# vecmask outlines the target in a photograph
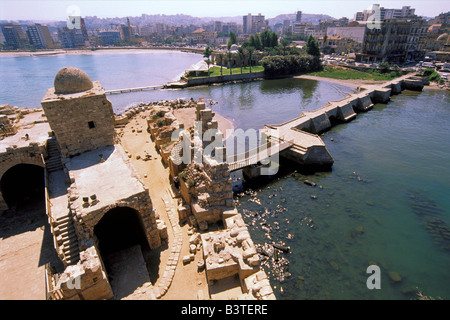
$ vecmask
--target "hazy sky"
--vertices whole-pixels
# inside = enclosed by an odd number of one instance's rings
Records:
[[[280,0],[276,1],[270,0],[180,0],[137,0],[133,1],[115,0],[83,0],[79,1],[61,0],[48,0],[44,1],[38,0],[31,1],[19,0],[0,0],[0,20],[24,20],[28,19],[41,20],[66,20],[69,13],[78,11],[81,16],[114,17],[137,16],[144,14],[184,14],[199,17],[243,16],[249,13],[256,14],[260,13],[269,18],[285,13],[293,13],[300,9],[303,13],[326,14],[336,18],[344,17],[353,18],[355,12],[365,10],[375,2],[387,8],[400,8],[405,5],[416,9],[416,14],[430,17],[434,17],[440,13],[450,11],[450,0],[415,1],[399,0],[384,1],[370,0]]]

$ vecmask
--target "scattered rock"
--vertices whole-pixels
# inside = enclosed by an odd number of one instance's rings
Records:
[[[200,230],[204,231],[208,230],[208,223],[205,221],[203,221],[199,223],[199,226]]]
[[[335,261],[331,260],[329,262],[331,266],[332,266],[334,270],[339,271],[339,267],[337,263]]]
[[[313,186],[315,187],[316,185],[316,183],[309,180],[304,180],[304,183],[308,185]]]
[[[409,287],[405,287],[401,290],[404,295],[412,295],[417,294],[418,291],[416,287],[410,286]]]
[[[190,255],[185,255],[187,256],[183,256],[182,260],[184,265],[185,265],[191,262]]]
[[[390,271],[389,273],[388,271],[388,274],[391,280],[396,283],[401,281],[402,279],[402,278],[398,273],[394,271]]]
[[[199,272],[203,271],[205,267],[205,263],[203,259],[200,259],[197,263],[197,271]]]

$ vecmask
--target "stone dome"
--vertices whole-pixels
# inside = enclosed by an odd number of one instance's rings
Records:
[[[55,93],[60,94],[76,93],[85,91],[93,88],[93,84],[91,80],[87,74],[83,71],[77,68],[73,67],[63,67],[56,75],[54,81],[54,85]]]

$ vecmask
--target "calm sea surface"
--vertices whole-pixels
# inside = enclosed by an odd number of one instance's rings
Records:
[[[332,171],[310,174],[298,171],[294,166],[284,166],[279,175],[256,185],[249,185],[246,191],[236,197],[238,208],[249,225],[254,242],[258,245],[269,243],[282,243],[290,247],[289,253],[278,252],[278,259],[267,259],[263,264],[270,277],[278,299],[417,299],[417,291],[434,298],[450,299],[450,131],[447,126],[450,115],[450,95],[444,92],[425,90],[419,93],[407,91],[392,97],[388,104],[379,104],[349,123],[339,125],[321,136],[335,160]],[[55,73],[64,66],[74,66],[82,69],[94,80],[99,80],[106,89],[162,84],[176,79],[186,68],[202,59],[201,55],[185,53],[156,51],[141,53],[95,53],[87,55],[64,55],[40,57],[0,57],[0,103],[37,108],[47,89],[52,86]],[[277,124],[288,120],[307,110],[316,110],[330,100],[339,100],[354,90],[350,88],[322,81],[284,79],[175,90],[158,90],[109,96],[116,114],[137,103],[180,98],[211,99],[217,103],[212,106],[213,110],[233,121],[235,127],[260,129],[266,124]],[[371,264],[379,265],[381,272],[381,290],[368,290],[366,269]],[[402,278],[394,283],[389,274],[394,272]],[[305,179],[317,182],[316,188],[305,184]]]

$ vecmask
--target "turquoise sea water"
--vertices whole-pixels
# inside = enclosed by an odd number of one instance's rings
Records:
[[[285,166],[278,176],[258,184],[249,184],[246,192],[236,196],[238,208],[249,225],[254,242],[259,246],[269,242],[282,243],[290,247],[289,253],[278,252],[278,260],[266,260],[263,265],[270,277],[278,299],[417,299],[417,291],[434,298],[450,299],[450,240],[446,232],[450,226],[450,132],[446,121],[450,118],[450,96],[447,92],[425,90],[421,92],[404,91],[399,95],[393,96],[388,104],[378,104],[370,111],[359,115],[350,123],[338,125],[321,136],[335,162],[330,172],[304,173],[294,166]],[[36,57],[1,57],[0,103],[21,106],[38,106],[47,89],[52,86],[54,75],[62,66],[71,65],[81,68],[94,80],[99,80],[106,89],[159,84],[174,80],[185,68],[201,59],[200,55],[171,52],[169,56],[155,52],[142,54],[122,53]],[[281,123],[298,115],[303,111],[317,109],[330,100],[337,100],[352,92],[351,88],[322,81],[283,79],[175,90],[159,90],[108,96],[116,112],[121,112],[128,106],[141,102],[185,98],[202,98],[214,100],[213,110],[233,121],[236,127],[260,129],[266,124]],[[381,290],[369,290],[366,285],[368,264],[377,264],[381,270]],[[389,278],[389,272],[397,272],[403,279],[395,283]],[[305,184],[305,178],[317,183],[316,188]]]

